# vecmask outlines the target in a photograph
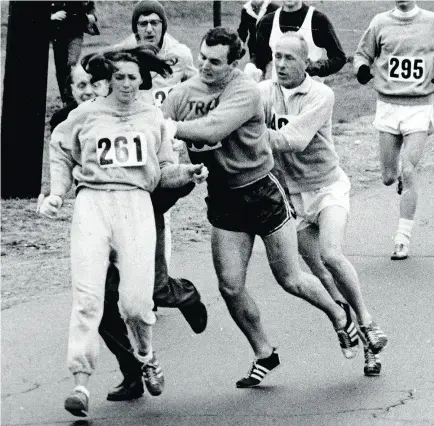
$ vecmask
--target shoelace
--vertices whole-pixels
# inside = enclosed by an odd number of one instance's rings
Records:
[[[370,351],[366,351],[365,353],[365,357],[366,363],[370,365],[375,364],[373,365],[377,364],[377,360],[374,354]]]
[[[404,244],[400,243],[401,244],[396,244],[395,247],[395,251],[394,249],[395,254],[396,254],[404,250]]]
[[[381,336],[381,334],[376,326],[369,326],[369,328],[367,328],[366,334],[369,340],[374,342],[378,341]]]
[[[158,364],[156,363],[149,363],[144,367],[145,375],[146,375],[145,380],[146,380],[153,384],[157,384],[158,382],[156,371],[158,367]]]

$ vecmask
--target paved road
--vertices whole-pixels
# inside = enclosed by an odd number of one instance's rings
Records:
[[[233,323],[217,291],[208,245],[199,243],[191,249],[173,254],[173,274],[193,279],[197,284],[209,309],[209,328],[201,335],[193,335],[177,310],[160,310],[155,343],[166,377],[166,390],[162,396],[155,398],[147,396],[131,403],[111,403],[105,400],[107,391],[121,380],[113,356],[103,346],[97,371],[91,379],[91,420],[82,421],[63,410],[63,400],[73,385],[65,365],[66,343],[71,296],[67,293],[16,306],[2,313],[2,425],[150,425],[154,426],[273,425],[434,425],[434,371],[432,314],[434,287],[434,168],[429,168],[423,178],[423,186],[410,259],[399,262],[390,262],[391,238],[397,219],[397,196],[392,188],[377,187],[354,195],[348,234],[347,252],[359,272],[365,296],[371,311],[389,335],[390,343],[382,355],[384,373],[378,378],[364,378],[362,354],[352,360],[343,359],[331,325],[324,315],[303,302],[283,293],[274,282],[265,259],[261,242],[256,246],[249,271],[248,285],[262,309],[264,323],[273,343],[278,345],[283,364],[260,388],[245,390],[235,389],[235,383],[247,370],[251,356],[247,343]]]

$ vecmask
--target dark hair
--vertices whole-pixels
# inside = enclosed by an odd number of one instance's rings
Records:
[[[201,46],[204,41],[209,46],[223,45],[229,47],[228,52],[227,59],[229,65],[236,60],[238,60],[242,58],[246,52],[240,39],[237,32],[231,29],[224,27],[216,27],[209,30],[202,39]]]
[[[149,72],[154,71],[163,76],[167,76],[168,74],[172,74],[172,69],[167,63],[156,56],[158,49],[152,45],[145,45],[129,49],[121,49],[113,50],[102,53],[90,54],[85,56],[81,61],[84,70],[92,76],[92,82],[94,82],[105,79],[109,81],[116,70],[114,63],[120,61],[134,62],[138,65],[141,77],[143,81],[140,87],[141,90],[147,90],[152,88],[152,78]]]

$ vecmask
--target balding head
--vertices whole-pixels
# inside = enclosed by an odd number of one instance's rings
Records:
[[[108,86],[106,81],[99,81],[91,84],[91,75],[86,72],[81,65],[77,64],[72,70],[70,75],[72,95],[73,95],[75,101],[79,104],[93,98],[97,96],[106,96],[108,91]]]
[[[289,88],[293,88],[298,86],[304,81],[308,60],[308,46],[304,38],[297,33],[289,32],[282,35],[275,46],[274,56],[276,71],[279,83],[284,87]]]
[[[308,58],[309,50],[308,45],[306,41],[303,36],[298,33],[292,32],[287,32],[282,35],[278,41],[276,45],[276,51],[278,47],[286,50],[298,55],[302,60],[306,61]]]

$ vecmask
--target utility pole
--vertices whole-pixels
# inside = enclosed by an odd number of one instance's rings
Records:
[[[47,1],[10,1],[7,34],[7,40],[1,125],[1,198],[30,198],[37,197],[40,191],[41,184],[45,123],[49,44],[50,10],[51,3]]]
[[[214,27],[216,27],[221,26],[221,1],[213,1],[213,21]]]

